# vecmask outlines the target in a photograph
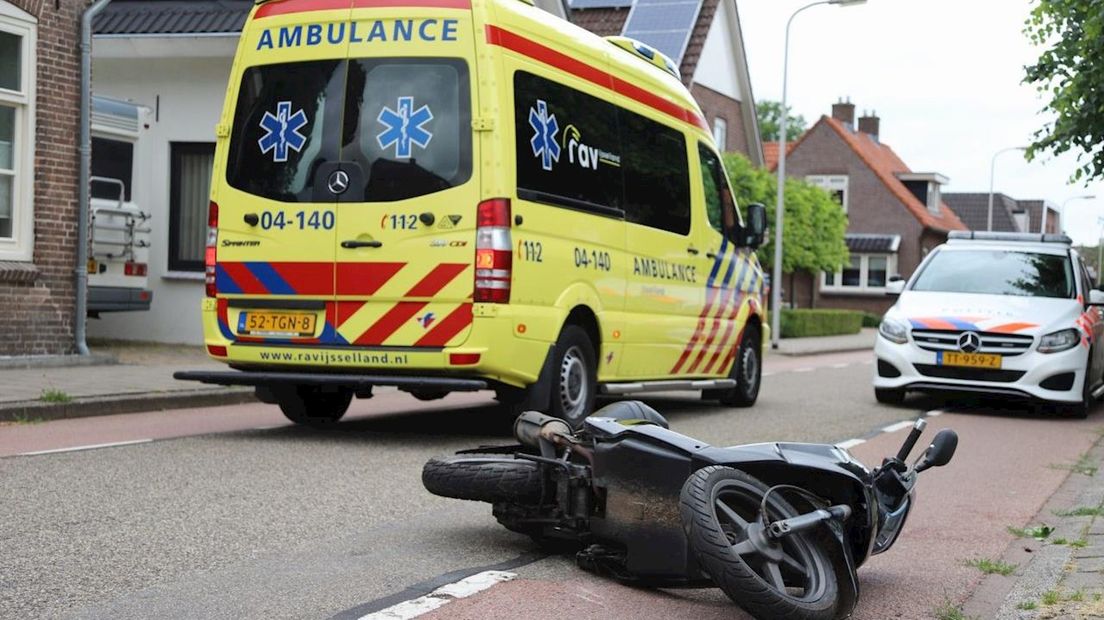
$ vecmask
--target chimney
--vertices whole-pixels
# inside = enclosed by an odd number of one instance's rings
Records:
[[[846,102],[842,99],[832,106],[832,117],[841,122],[850,129],[854,130],[855,106],[848,98]]]
[[[879,137],[880,120],[875,112],[868,112],[858,119],[858,127],[860,132],[868,134],[877,142]]]

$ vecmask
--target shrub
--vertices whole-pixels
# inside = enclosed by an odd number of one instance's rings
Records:
[[[853,334],[860,332],[863,324],[863,313],[858,311],[826,309],[783,309],[781,317],[781,338],[791,338]]]
[[[867,328],[877,328],[881,324],[882,316],[874,313],[864,312],[862,320],[862,327]]]

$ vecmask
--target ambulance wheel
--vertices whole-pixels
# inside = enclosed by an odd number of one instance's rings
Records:
[[[353,395],[350,390],[327,390],[314,386],[293,386],[274,390],[277,402],[285,417],[297,424],[319,428],[333,425],[346,413]]]
[[[720,391],[720,401],[722,405],[738,407],[750,407],[756,402],[760,388],[762,375],[761,340],[759,328],[755,325],[748,325],[741,339],[732,369],[729,376],[737,382],[735,387]]]
[[[585,330],[579,326],[569,324],[564,327],[554,348],[554,370],[551,408],[550,415],[564,420],[575,429],[581,427],[583,421],[593,410],[597,388],[594,346]]]

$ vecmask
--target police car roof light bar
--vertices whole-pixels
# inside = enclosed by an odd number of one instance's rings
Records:
[[[1072,245],[1072,240],[1068,235],[1060,234],[1016,233],[980,231],[950,231],[948,235],[948,241],[961,240],[1016,242],[1053,243],[1068,245]]]

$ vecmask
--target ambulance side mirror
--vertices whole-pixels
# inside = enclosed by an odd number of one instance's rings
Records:
[[[746,225],[742,232],[743,239],[741,245],[754,249],[760,247],[763,243],[767,225],[766,207],[759,203],[753,203],[747,206],[747,218]]]

